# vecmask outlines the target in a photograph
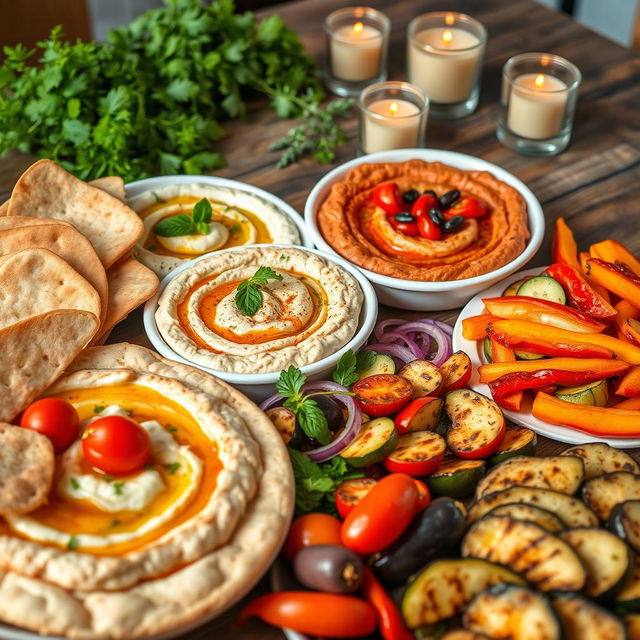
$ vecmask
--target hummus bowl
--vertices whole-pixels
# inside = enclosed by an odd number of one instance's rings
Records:
[[[342,258],[316,250],[286,245],[254,246],[223,250],[214,256],[203,256],[180,266],[163,279],[157,293],[145,306],[143,319],[147,336],[157,351],[168,358],[197,367],[226,381],[256,401],[262,400],[272,394],[281,370],[293,364],[312,380],[327,377],[342,355],[349,349],[356,351],[364,346],[377,321],[378,303],[373,287],[358,269]],[[233,282],[250,277],[258,263],[261,267],[271,253],[284,260],[280,278],[263,286],[264,304],[254,316],[244,317],[235,310]],[[296,295],[306,303],[309,288],[314,299],[313,283],[309,286],[301,274],[321,285],[314,307],[304,318],[304,338],[288,343],[279,337],[288,331],[278,319],[270,317],[272,306],[297,305]],[[246,333],[244,323],[257,322],[271,333],[277,330],[273,348],[258,341],[237,340],[237,335]],[[302,259],[302,269],[283,266]],[[296,322],[295,313],[291,313],[283,320]],[[208,300],[215,300],[215,310],[211,314]],[[198,316],[201,310],[214,320]],[[253,341],[256,347],[255,352],[248,348]],[[288,271],[297,274],[297,278],[289,276]],[[322,290],[330,292],[326,300]],[[221,292],[217,300],[215,291]]]
[[[356,265],[373,284],[380,302],[397,308],[426,311],[437,311],[460,307],[480,291],[522,268],[535,254],[543,240],[545,225],[542,207],[530,189],[520,180],[502,168],[479,158],[455,152],[425,149],[402,149],[366,155],[345,163],[326,174],[311,191],[305,206],[305,219],[317,248],[341,256]],[[453,247],[446,268],[440,269],[445,279],[439,280],[435,269],[423,278],[424,269],[398,262],[398,274],[409,273],[410,277],[391,275],[394,260],[380,250],[369,251],[371,244],[365,232],[355,242],[353,255],[346,255],[344,237],[350,234],[344,215],[327,215],[323,221],[319,220],[320,211],[330,197],[337,203],[341,200],[350,207],[348,188],[336,193],[332,188],[360,169],[369,181],[360,193],[351,194],[363,202],[376,178],[380,183],[393,181],[391,164],[407,163],[408,172],[418,176],[418,181],[428,185],[434,184],[430,175],[424,180],[410,161],[417,165],[424,163],[438,163],[430,173],[440,171],[444,176],[444,185],[467,185],[478,190],[469,192],[490,201],[492,191],[503,189],[508,206],[496,206],[496,213],[503,217],[516,209],[519,218],[509,227],[515,229],[512,237],[508,238],[509,245],[499,239],[495,230],[491,239],[482,235],[482,226],[474,219],[466,220],[458,232],[446,235],[440,244]],[[364,214],[372,226],[378,218],[382,237],[391,236],[391,242],[397,239],[382,210],[365,206]],[[471,241],[481,248],[479,257],[464,252]],[[323,236],[322,225],[327,229],[334,229],[337,240],[332,242]],[[422,240],[405,236],[401,239],[408,247]],[[367,175],[362,165],[380,163]],[[496,261],[496,269],[486,268],[489,261]],[[370,263],[376,264],[376,271],[363,266]],[[496,248],[492,251],[484,250],[490,242]],[[459,186],[463,193],[469,189]],[[457,255],[461,260],[455,265]]]

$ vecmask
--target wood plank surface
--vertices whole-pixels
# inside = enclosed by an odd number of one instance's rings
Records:
[[[412,18],[427,11],[452,9],[472,14],[484,23],[489,33],[483,72],[480,104],[475,114],[458,121],[429,121],[426,146],[472,154],[504,167],[529,185],[543,205],[547,222],[544,244],[529,266],[549,264],[552,223],[560,215],[567,218],[581,247],[609,237],[622,241],[633,251],[640,254],[640,113],[640,54],[623,48],[579,25],[565,15],[546,8],[530,0],[379,0],[374,5],[388,15],[393,24],[390,45],[390,79],[404,78],[406,26]],[[532,158],[521,156],[503,147],[495,137],[502,66],[510,56],[527,51],[548,51],[568,58],[581,69],[583,77],[571,146],[556,158]],[[280,120],[263,103],[252,105],[247,121],[226,124],[227,135],[218,146],[229,166],[217,174],[268,189],[302,212],[307,194],[321,176],[331,168],[307,159],[284,170],[275,169],[277,154],[267,152],[269,145],[287,131],[292,123]],[[277,12],[299,34],[310,52],[321,65],[324,49],[323,18],[333,10],[353,3],[342,0],[303,0],[277,6],[263,13]],[[239,607],[212,622],[183,636],[191,640],[218,638],[277,640],[283,637],[280,631],[253,621],[240,630],[233,623]],[[0,160],[0,201],[8,197],[13,185],[30,158],[11,153]],[[139,309],[113,331],[110,342],[127,340],[150,346],[142,329],[142,315]],[[356,113],[345,122],[349,142],[339,150],[337,164],[355,157]],[[538,448],[539,454],[554,454],[568,446],[542,438]],[[384,315],[415,317],[424,314],[382,309]],[[444,312],[430,315],[451,322],[458,312]],[[251,595],[264,592],[268,587],[264,580]],[[640,449],[631,452],[640,461]]]

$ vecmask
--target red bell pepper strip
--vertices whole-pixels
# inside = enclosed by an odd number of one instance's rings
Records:
[[[633,397],[640,397],[640,366],[636,366],[630,369],[629,369],[621,380],[615,392],[618,395],[630,398]]]
[[[581,269],[577,258],[578,252],[577,245],[572,232],[562,216],[556,219],[552,241],[552,257],[554,263],[567,264],[577,269]]]
[[[605,320],[614,317],[616,313],[615,309],[594,290],[587,282],[578,269],[566,264],[553,264],[545,271],[548,275],[560,283],[564,289],[570,301],[580,310],[592,317]]]
[[[623,263],[636,275],[640,277],[640,259],[619,243],[614,240],[609,239],[593,245],[592,244],[589,250],[591,257],[612,263]]]
[[[468,340],[482,340],[486,335],[486,328],[489,323],[495,320],[500,319],[495,316],[487,314],[481,314],[483,315],[473,316],[466,318],[462,321],[462,333],[464,338]]]
[[[599,372],[600,379],[622,374],[629,368],[629,364],[619,360],[609,359],[551,358],[533,361],[521,361],[481,365],[478,369],[480,381],[487,384],[505,375],[512,373],[530,373],[545,369],[561,371],[567,371],[579,373],[592,371]]]
[[[606,325],[575,309],[550,301],[524,296],[504,296],[506,297],[487,298],[482,301],[491,315],[504,319],[521,319],[571,331],[587,333],[598,333],[605,329]]]
[[[638,276],[628,267],[621,263],[612,263],[597,259],[592,258],[587,260],[588,274],[594,281],[620,297],[626,300],[634,306],[640,308],[640,276]]]
[[[537,418],[552,424],[567,426],[592,435],[606,437],[620,437],[640,435],[640,412],[626,409],[596,407],[568,402],[540,392],[536,396],[532,408],[532,414]]]
[[[249,617],[256,616],[268,624],[293,630],[300,633],[331,638],[348,638],[365,636],[374,632],[377,626],[376,610],[365,600],[352,596],[327,593],[294,591],[285,591],[263,595],[248,604],[242,609],[238,621],[241,626]]]
[[[516,358],[513,350],[497,341],[494,337],[490,337],[492,362],[515,362]],[[502,394],[499,400],[494,394],[494,399],[498,404],[504,408],[519,412],[520,411],[524,395],[522,391],[517,391],[512,394]]]
[[[407,627],[398,608],[369,568],[364,568],[364,579],[362,587],[364,597],[368,600],[375,609],[378,615],[379,630],[380,634],[384,640],[415,640],[414,635]]]

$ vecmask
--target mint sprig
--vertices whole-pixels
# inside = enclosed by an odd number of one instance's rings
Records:
[[[260,287],[265,286],[269,280],[282,280],[283,276],[272,269],[268,267],[260,267],[251,278],[243,281],[238,285],[235,297],[235,302],[237,307],[244,315],[253,316],[261,307],[263,300],[263,295]]]
[[[376,351],[366,350],[356,354],[350,348],[342,355],[335,368],[332,374],[333,381],[346,387],[349,387],[358,380],[361,373],[370,367],[373,363],[377,354]]]
[[[186,214],[181,214],[167,218],[163,220],[155,226],[153,230],[156,235],[164,237],[174,237],[188,235],[206,235],[209,231],[209,226],[212,216],[212,208],[208,199],[204,198],[195,204],[190,215]]]

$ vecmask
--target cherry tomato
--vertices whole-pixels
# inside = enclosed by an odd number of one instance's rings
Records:
[[[48,437],[51,441],[55,452],[59,453],[67,449],[78,436],[80,431],[78,414],[75,408],[67,401],[53,397],[39,399],[29,405],[22,415],[20,422],[22,427],[32,429],[39,432]]]
[[[391,223],[394,228],[398,231],[404,234],[409,236],[414,237],[419,235],[418,225],[417,222],[396,222],[395,218],[391,218]]]
[[[372,199],[375,204],[384,210],[387,214],[392,215],[402,212],[403,208],[401,194],[397,184],[392,182],[386,182],[375,187],[372,194]]]
[[[377,374],[361,379],[351,386],[351,390],[355,395],[355,401],[362,410],[371,416],[385,416],[396,412],[411,400],[413,393],[413,388],[410,382],[401,376],[393,374]]]
[[[416,217],[428,217],[429,211],[432,208],[439,208],[438,198],[434,194],[428,193],[420,196],[414,203],[410,213]]]
[[[349,514],[342,525],[342,544],[357,553],[370,554],[381,550],[394,542],[406,529],[416,512],[420,496],[414,479],[404,474],[391,474],[381,479]]]
[[[490,212],[490,208],[483,202],[476,198],[467,196],[459,199],[451,206],[444,211],[445,217],[450,218],[459,215],[465,218],[477,218],[485,216]]]
[[[400,460],[390,457],[386,458],[383,463],[386,469],[393,473],[402,473],[414,476],[425,476],[430,474],[437,470],[444,460],[444,452],[427,460],[412,461],[404,460]]]
[[[425,483],[418,479],[414,477],[414,481],[418,490],[419,498],[416,507],[417,512],[424,510],[431,502],[431,497],[430,492],[428,488]]]
[[[418,228],[420,236],[426,239],[437,241],[442,239],[443,233],[441,227],[436,224],[430,217],[429,215],[418,217]]]
[[[319,544],[341,545],[341,522],[336,518],[326,514],[320,513],[309,513],[298,518],[293,522],[290,529],[283,548],[283,553],[288,559],[292,559],[300,549]]]
[[[300,591],[284,591],[260,596],[244,607],[240,614],[238,622],[242,625],[250,616],[256,616],[265,622],[274,626],[290,629],[299,633],[330,638],[346,638],[367,636],[375,631],[378,621],[376,612],[372,605],[360,598],[348,595]]]
[[[108,416],[96,420],[89,425],[82,436],[82,445],[85,458],[94,467],[108,474],[117,475],[126,475],[141,470],[151,455],[151,440],[146,430],[141,427],[133,420],[120,416]]]

